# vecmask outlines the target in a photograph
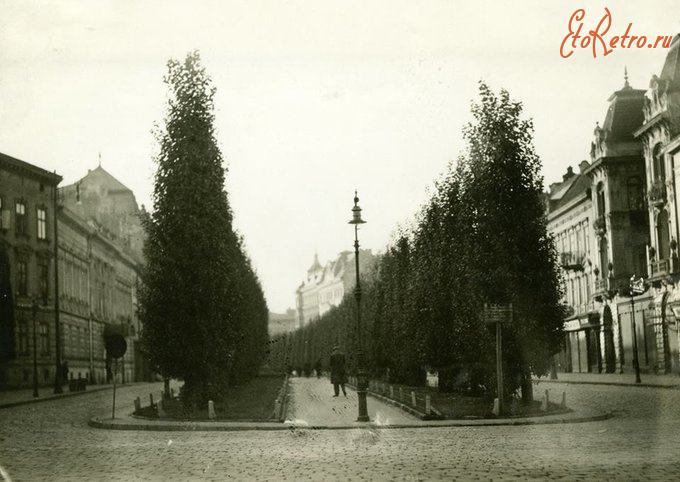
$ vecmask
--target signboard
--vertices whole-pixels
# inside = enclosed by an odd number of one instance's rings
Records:
[[[631,276],[630,284],[631,292],[636,295],[643,294],[646,290],[645,284],[644,283],[644,279],[640,277],[636,279],[634,275],[632,278]]]
[[[127,344],[124,337],[120,335],[110,335],[105,338],[105,344],[107,352],[112,358],[118,358],[122,357],[125,353],[127,348]]]
[[[508,323],[512,322],[512,304],[485,304],[483,314],[485,323]]]

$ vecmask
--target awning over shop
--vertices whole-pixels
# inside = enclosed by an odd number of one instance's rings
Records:
[[[600,314],[597,312],[590,312],[581,316],[581,317],[565,321],[564,330],[568,332],[573,331],[577,331],[589,328],[596,327],[600,327]]]

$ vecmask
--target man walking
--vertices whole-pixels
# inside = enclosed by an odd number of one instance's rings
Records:
[[[346,381],[345,364],[345,355],[340,350],[337,344],[333,349],[330,359],[331,381],[334,388],[334,397],[339,396],[339,388],[342,388],[343,395],[346,395],[345,385]]]

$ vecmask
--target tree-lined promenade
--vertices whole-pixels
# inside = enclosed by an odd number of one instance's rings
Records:
[[[271,361],[284,369],[303,367],[320,359],[326,361],[333,345],[340,343],[349,355],[355,354],[361,342],[367,354],[367,367],[374,378],[415,385],[424,383],[427,369],[438,370],[441,389],[463,388],[482,394],[495,394],[495,329],[485,324],[482,315],[484,303],[513,304],[513,323],[503,327],[504,393],[512,393],[521,388],[524,401],[532,400],[531,374],[545,374],[549,369],[552,355],[559,351],[563,335],[563,311],[560,303],[561,291],[556,252],[546,229],[540,161],[533,148],[533,122],[522,118],[522,107],[503,90],[497,95],[481,82],[479,100],[472,108],[474,119],[464,130],[467,149],[437,182],[434,195],[421,210],[411,230],[403,230],[382,256],[375,270],[367,275],[362,283],[362,310],[365,326],[361,338],[356,329],[356,303],[351,293],[335,308],[316,321],[271,342]],[[350,365],[357,362],[350,356]]]

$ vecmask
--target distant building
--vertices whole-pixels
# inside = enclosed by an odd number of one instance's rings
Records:
[[[290,308],[283,314],[277,313],[269,312],[269,320],[268,324],[269,330],[269,336],[272,337],[291,332],[296,329],[296,313],[294,309]]]
[[[62,177],[5,154],[0,154],[0,388],[11,386],[32,386],[33,380],[34,358],[37,365],[37,381],[39,385],[50,385],[54,383],[56,368],[59,364],[56,341],[55,294],[55,217],[56,189]]]
[[[352,291],[356,283],[355,254],[351,251],[342,251],[335,260],[327,262],[325,266],[321,265],[316,254],[307,274],[306,279],[301,283],[296,292],[297,326],[304,326],[313,320],[321,317],[333,307],[338,306],[346,294]],[[376,262],[376,258],[370,250],[360,250],[359,257],[359,265],[360,274],[367,274]]]

